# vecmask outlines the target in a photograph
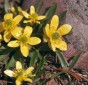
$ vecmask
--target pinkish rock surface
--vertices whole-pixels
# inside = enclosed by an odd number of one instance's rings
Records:
[[[64,51],[64,54],[67,60],[69,59],[76,54],[77,50],[79,51],[79,50],[85,53],[81,55],[83,56],[80,56],[80,58],[76,65],[74,66],[77,68],[83,68],[87,69],[86,68],[88,69],[88,64],[87,66],[88,62],[88,0],[43,0],[44,4],[43,5],[42,11],[40,12],[44,12],[47,7],[51,6],[53,2],[56,2],[57,3],[57,7],[56,14],[59,15],[59,13],[65,10],[67,10],[67,12],[65,22],[72,25],[73,29],[73,33],[70,35],[68,35],[66,36],[68,41],[69,41],[71,45],[68,45],[68,49],[65,53]],[[24,0],[23,8],[26,9],[30,7],[28,6],[34,5],[34,0]]]
[[[75,68],[88,69],[88,52],[87,52],[83,54],[82,54],[77,62],[77,64],[73,67]]]

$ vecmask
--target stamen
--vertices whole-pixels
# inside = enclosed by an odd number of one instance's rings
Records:
[[[23,36],[22,38],[21,36],[21,40],[23,43],[27,42],[27,37]]]
[[[5,23],[6,25],[11,26],[12,26],[12,20],[8,19],[5,21]]]
[[[52,34],[52,39],[58,39],[59,38],[59,34],[60,33],[56,32]]]

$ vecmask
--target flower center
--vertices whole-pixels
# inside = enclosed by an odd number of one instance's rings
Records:
[[[59,34],[60,33],[56,32],[52,34],[52,39],[58,39],[59,38]]]
[[[23,43],[27,42],[27,37],[23,36],[22,38],[21,36],[21,40]]]
[[[35,13],[34,13],[30,15],[29,18],[35,19],[39,16]]]
[[[12,20],[8,19],[5,21],[5,23],[6,25],[11,26],[12,26]]]

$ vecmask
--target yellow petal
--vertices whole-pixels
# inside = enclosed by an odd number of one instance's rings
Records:
[[[40,24],[40,21],[37,21],[33,22],[29,22],[31,23],[35,23]]]
[[[22,80],[18,77],[16,80],[16,85],[21,85]]]
[[[23,54],[24,57],[27,57],[29,53],[29,49],[28,45],[24,45],[22,43],[20,49],[22,54]]]
[[[17,15],[13,20],[15,25],[18,25],[22,19],[24,17],[20,15]]]
[[[8,76],[13,77],[15,76],[13,76],[14,72],[10,70],[5,70],[4,73]]]
[[[0,33],[0,42],[2,39],[2,35]]]
[[[25,81],[32,83],[33,83],[32,79],[26,78],[24,78],[24,82]]]
[[[49,36],[49,24],[47,24],[44,29],[44,34],[47,36]]]
[[[20,27],[16,27],[12,32],[11,30],[11,33],[17,40],[19,37],[22,33],[23,29]]]
[[[10,47],[14,47],[12,48],[17,47],[19,46],[19,41],[15,40],[14,41],[10,41],[7,45]]]
[[[29,15],[27,12],[23,11],[22,12],[22,13],[26,19],[27,17],[28,19]]]
[[[17,70],[22,69],[22,65],[18,60],[16,63],[16,68]]]
[[[46,36],[43,36],[43,40],[44,42],[48,42],[48,40]]]
[[[54,51],[56,51],[56,48],[52,41],[51,41],[49,42],[48,43],[49,47]]]
[[[72,27],[72,26],[68,24],[66,24],[62,25],[61,27],[59,27],[57,31],[61,34],[59,35],[65,35],[69,33],[71,31]]]
[[[59,20],[57,19],[59,19],[57,15],[54,15],[51,21],[50,26],[51,27],[55,27],[55,29],[57,29],[59,22]]]
[[[30,9],[30,14],[31,14],[35,13],[35,9],[34,6],[31,6]]]
[[[30,74],[30,72],[31,74],[34,69],[34,67],[30,67],[26,70],[25,74],[26,72],[26,75]]]
[[[10,32],[9,31],[5,31],[4,34],[4,40],[5,42],[9,42],[12,36]]]
[[[29,44],[32,45],[36,45],[40,43],[42,41],[37,37],[31,37],[29,40]]]
[[[8,13],[4,15],[4,20],[11,19],[13,18],[13,14],[12,13]]]
[[[24,20],[23,23],[31,23],[31,20]]]
[[[61,50],[66,51],[67,49],[67,45],[64,41],[60,41],[59,44],[55,45],[56,47],[57,48]]]
[[[38,16],[38,20],[41,20],[46,18],[46,16]]]
[[[33,28],[29,26],[26,26],[24,30],[24,34],[27,34],[25,35],[30,36],[32,34]]]

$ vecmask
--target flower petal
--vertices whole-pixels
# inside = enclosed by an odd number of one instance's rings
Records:
[[[24,20],[23,23],[31,23],[33,21],[31,20]]]
[[[32,83],[33,82],[32,79],[26,78],[25,78],[22,80]]]
[[[54,51],[56,51],[56,48],[52,41],[51,41],[49,42],[48,43],[49,47]]]
[[[18,25],[22,19],[24,17],[20,15],[17,15],[13,20],[15,25]]]
[[[59,22],[59,20],[57,19],[59,19],[57,15],[54,15],[51,21],[50,26],[51,27],[55,27],[55,29],[57,29]]]
[[[16,80],[16,85],[21,85],[22,80],[19,76]]]
[[[36,13],[35,12],[35,8],[36,7],[32,6],[30,8],[30,14]]]
[[[41,42],[40,38],[36,37],[30,37],[29,42],[30,45],[36,45],[40,43]]]
[[[18,60],[16,63],[16,68],[17,70],[22,69],[22,65]]]
[[[5,70],[4,73],[8,76],[13,77],[15,76],[13,76],[14,72],[10,70]]]
[[[12,32],[11,30],[11,33],[17,40],[19,37],[22,33],[23,29],[20,27],[16,27]]]
[[[0,42],[2,39],[2,35],[0,33]]]
[[[38,16],[38,20],[41,20],[46,18],[46,16]]]
[[[67,49],[67,45],[64,41],[60,41],[59,44],[54,45],[57,46],[55,47],[61,50],[66,51]]]
[[[23,80],[31,83],[33,83],[32,79],[26,78]]]
[[[24,34],[27,34],[25,35],[30,36],[32,34],[33,28],[29,26],[26,26],[24,30]]]
[[[5,31],[4,34],[4,40],[5,42],[9,42],[12,36],[10,32],[9,31]]]
[[[72,26],[68,24],[66,24],[62,25],[61,27],[59,27],[57,31],[61,34],[59,35],[65,35],[69,33],[71,31],[72,27]]]
[[[22,12],[22,13],[26,19],[27,17],[28,19],[29,15],[27,12],[23,11]]]
[[[4,15],[4,20],[11,19],[13,18],[13,14],[12,13],[8,13]]]
[[[34,67],[30,67],[26,70],[25,74],[27,75],[31,73],[32,73],[32,72],[34,69]]]
[[[29,47],[30,46],[26,45],[21,44],[20,51],[21,49],[21,53],[22,53],[24,57],[27,57],[29,53]]]
[[[12,48],[17,47],[19,46],[19,41],[15,40],[14,41],[10,41],[8,44],[9,47],[14,47]]]
[[[44,32],[45,35],[48,36],[49,36],[49,25],[48,23],[45,27]]]

